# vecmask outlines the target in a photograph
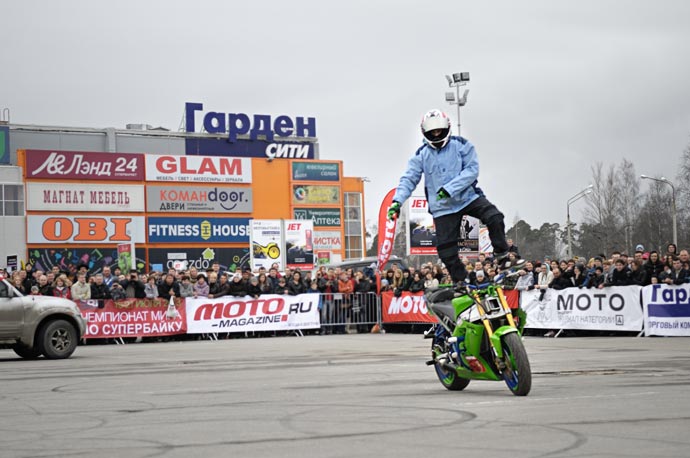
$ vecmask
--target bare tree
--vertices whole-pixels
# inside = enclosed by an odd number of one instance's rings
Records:
[[[615,168],[612,164],[605,172],[603,163],[597,162],[592,167],[592,175],[593,185],[592,192],[586,196],[587,208],[585,212],[585,221],[591,225],[598,226],[603,232],[603,244],[605,252],[610,252],[619,245],[621,239],[620,234],[622,226],[619,222],[620,216],[620,202],[618,196],[618,181],[616,178]]]
[[[632,252],[634,247],[633,243],[634,229],[639,217],[640,207],[640,180],[635,171],[634,163],[624,158],[619,167],[615,180],[616,191],[614,194],[618,200],[618,214],[620,218],[620,226],[623,231],[625,242],[625,250]]]

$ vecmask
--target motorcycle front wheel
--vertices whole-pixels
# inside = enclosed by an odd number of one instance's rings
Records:
[[[531,369],[526,350],[518,333],[510,333],[503,336],[503,343],[504,361],[507,367],[502,371],[502,375],[507,385],[513,394],[517,396],[525,396],[531,391]]]

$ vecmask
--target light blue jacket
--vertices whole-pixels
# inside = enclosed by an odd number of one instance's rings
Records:
[[[413,157],[409,160],[407,169],[401,178],[393,200],[402,204],[409,198],[424,174],[425,182],[425,194],[428,200],[429,212],[435,217],[456,213],[484,194],[477,185],[479,170],[477,155],[474,147],[467,139],[460,137],[451,137],[449,142],[442,150],[437,150],[425,144],[419,148]],[[436,194],[442,187],[450,194],[450,198],[437,200]]]

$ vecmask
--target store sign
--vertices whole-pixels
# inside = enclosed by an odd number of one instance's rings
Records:
[[[144,181],[144,154],[138,154],[62,151],[38,150],[26,150],[26,166],[25,175],[26,179],[41,178],[88,180],[115,180]]]
[[[146,198],[147,208],[149,212],[222,213],[252,213],[252,189],[247,187],[228,187],[172,186],[154,186],[148,185],[146,191]]]
[[[194,182],[221,183],[252,183],[251,159],[243,158],[192,156],[156,155],[146,155],[146,181]]]
[[[342,236],[340,231],[313,231],[313,244],[314,250],[325,250],[338,251],[342,250]]]
[[[58,183],[28,182],[26,199],[27,211],[54,211],[58,209],[62,211],[129,212],[144,212],[144,185],[120,185],[113,187],[92,184],[72,183]]]
[[[427,200],[423,197],[411,197],[408,202],[408,226],[407,224],[408,235],[407,239],[409,244],[408,251],[409,255],[434,255],[437,253],[436,248],[436,237],[435,228],[432,215],[428,211],[428,205]]]
[[[0,126],[0,164],[10,164],[10,154],[9,137],[10,135],[9,126]]]
[[[251,235],[251,245],[252,249],[251,258],[251,265],[253,270],[257,270],[262,267],[269,269],[274,263],[278,265],[278,270],[283,270],[284,266],[284,241],[282,224],[282,220],[260,220],[254,219],[250,221]]]
[[[340,177],[340,167],[339,163],[302,162],[292,162],[292,180],[311,181],[339,181]]]
[[[176,270],[184,270],[194,267],[200,272],[205,271],[210,268],[217,262],[221,272],[229,271],[234,273],[237,268],[249,267],[249,252],[248,248],[218,248],[209,246],[204,248],[190,248],[186,247],[166,248],[152,248],[148,250],[148,257],[150,269],[155,265],[161,265],[166,273],[169,268],[176,268]],[[184,266],[184,269],[177,269],[178,266]]]
[[[149,217],[147,231],[149,243],[245,243],[249,241],[249,218],[182,218],[160,217]]]
[[[58,244],[71,243],[111,243],[116,244],[124,242],[145,243],[144,222],[144,216],[125,217],[121,216],[103,216],[97,215],[79,216],[27,215],[27,244],[33,244],[54,243]]]
[[[186,155],[190,155],[244,157],[252,157],[272,159],[315,159],[315,143],[311,142],[298,142],[294,141],[284,142],[272,142],[261,140],[247,140],[239,139],[234,142],[230,142],[224,138],[204,138],[194,137],[185,139],[185,151]]]
[[[334,227],[341,226],[341,210],[338,208],[295,208],[293,211],[294,218],[300,220],[312,220],[314,224],[314,227]]]
[[[292,201],[294,205],[317,204],[340,204],[340,188],[337,186],[311,185],[292,185],[292,195],[293,193]]]
[[[314,265],[313,232],[313,224],[311,221],[299,220],[285,220],[284,226],[285,230],[286,258],[286,265],[290,268],[312,269]]]

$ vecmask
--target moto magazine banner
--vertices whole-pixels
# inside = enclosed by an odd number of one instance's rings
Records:
[[[284,240],[281,220],[260,220],[254,219],[250,221],[251,255],[251,264],[252,270],[257,271],[262,267],[269,269],[274,263],[278,263],[278,271],[284,270],[283,252]]]
[[[407,322],[423,322],[436,323],[437,319],[428,313],[427,306],[422,292],[415,293],[403,292],[400,297],[396,297],[392,291],[385,291],[381,293],[382,303],[382,320],[384,323]]]
[[[262,295],[257,299],[247,296],[242,298],[226,296],[217,299],[197,298],[186,298],[187,332],[191,334],[202,333],[259,331],[287,331],[301,329],[311,329],[320,327],[320,316],[319,307],[320,295],[311,293],[294,296],[272,295]]]
[[[286,266],[292,269],[297,268],[304,270],[312,270],[314,266],[313,231],[313,221],[305,220],[285,220]]]
[[[640,303],[640,286],[626,286],[624,287],[609,287],[602,289],[589,289],[569,288],[557,291],[552,289],[525,291],[521,292],[521,306],[527,314],[526,328],[554,329],[569,329],[619,331],[642,331],[643,319],[643,312]]]
[[[170,307],[169,301],[164,299],[127,299],[115,301],[111,300],[99,301],[94,300],[77,302],[82,315],[87,319],[85,338],[151,337],[156,336],[166,336],[186,333],[186,317],[184,300],[177,297],[173,307]]]
[[[411,197],[408,201],[408,226],[407,224],[408,255],[434,255],[437,253],[436,248],[436,236],[434,223],[432,215],[428,211],[428,201],[423,197]]]
[[[660,336],[690,336],[690,284],[676,285],[657,284],[646,286],[642,290],[642,301],[644,309],[645,325],[645,332],[647,336],[653,335]]]

